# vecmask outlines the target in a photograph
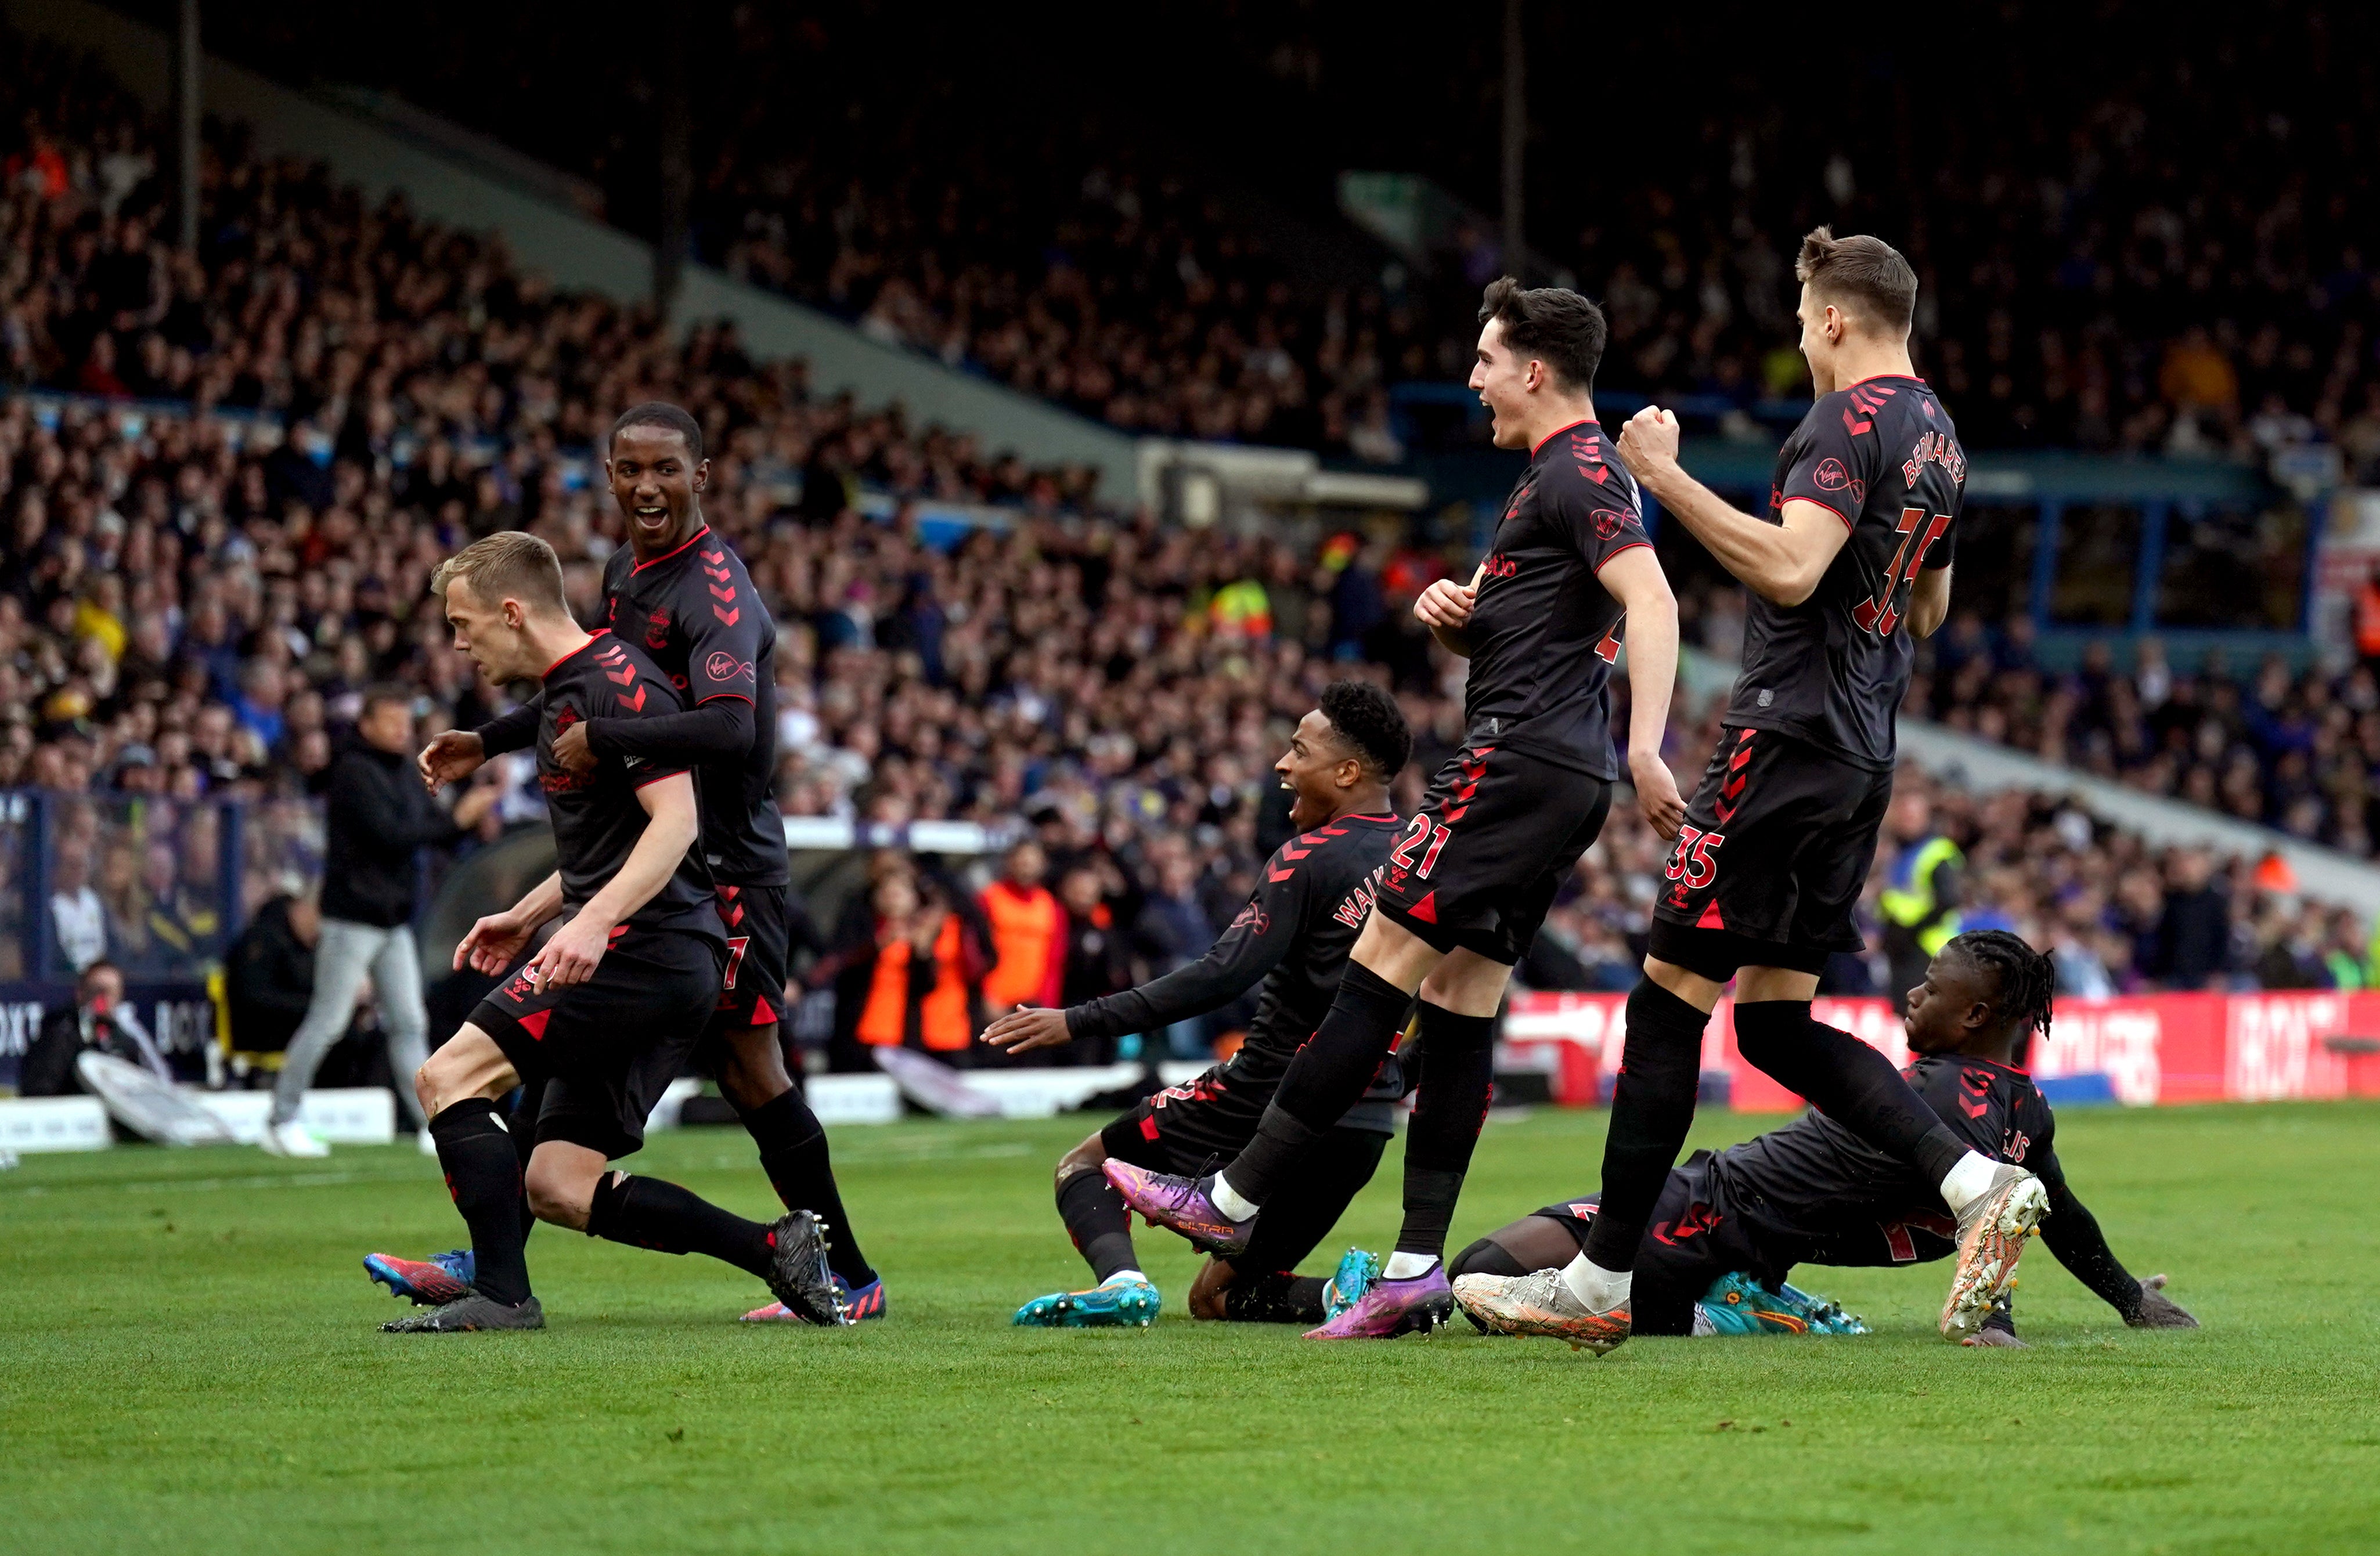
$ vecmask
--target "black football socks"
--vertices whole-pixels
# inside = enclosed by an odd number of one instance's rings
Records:
[[[1584,1251],[1587,1260],[1603,1270],[1617,1272],[1632,1270],[1639,1241],[1689,1131],[1695,1108],[1703,1036],[1708,1015],[1646,978],[1639,980],[1627,1000],[1625,1041],[1610,1112],[1600,1183],[1600,1205]]]
[[[1328,1317],[1324,1296],[1327,1282],[1321,1277],[1299,1276],[1286,1270],[1236,1278],[1224,1293],[1224,1317],[1229,1321],[1320,1324]]]
[[[1442,1258],[1451,1222],[1485,1117],[1492,1088],[1494,1016],[1462,1015],[1425,1001],[1418,1003],[1419,1039],[1427,1067],[1408,1128],[1403,1185],[1403,1222],[1393,1251],[1433,1258]]]
[[[429,1125],[452,1199],[469,1230],[475,1265],[473,1285],[484,1297],[516,1307],[531,1295],[525,1258],[525,1197],[521,1164],[512,1138],[498,1121],[493,1102],[473,1097],[441,1110]]]
[[[1352,960],[1347,966],[1330,1012],[1292,1061],[1259,1124],[1257,1135],[1222,1173],[1234,1194],[1260,1207],[1286,1180],[1306,1150],[1364,1096],[1403,1026],[1415,998]]]
[[[1929,1182],[1941,1182],[1971,1149],[1944,1124],[1882,1053],[1849,1033],[1812,1019],[1810,1002],[1766,1001],[1734,1006],[1737,1046],[1743,1058],[1878,1149],[1922,1168]]]
[[[600,1178],[590,1207],[587,1233],[592,1236],[671,1254],[703,1253],[767,1281],[771,1272],[773,1245],[770,1227],[739,1217],[668,1181],[613,1172]]]
[[[516,1093],[513,1108],[505,1125],[511,1137],[524,1183],[529,1161],[535,1149],[538,1117],[541,1111],[546,1082],[541,1079],[526,1080]],[[525,1242],[538,1222],[524,1193],[521,1203],[522,1236]]]
[[[859,1290],[876,1280],[878,1276],[862,1253],[839,1194],[825,1132],[797,1086],[741,1117],[759,1150],[760,1164],[787,1210],[807,1210],[827,1224],[829,1264],[851,1290]]]
[[[1124,1198],[1098,1168],[1069,1175],[1056,1189],[1057,1209],[1077,1249],[1090,1266],[1097,1281],[1101,1283],[1121,1270],[1139,1269],[1130,1228],[1130,1213]]]

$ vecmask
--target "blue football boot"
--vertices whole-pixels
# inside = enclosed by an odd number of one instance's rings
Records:
[[[1743,1335],[1759,1334],[1864,1334],[1870,1331],[1862,1320],[1844,1312],[1840,1306],[1781,1282],[1774,1292],[1746,1274],[1734,1271],[1715,1281],[1695,1307],[1695,1334]]]
[[[1351,1247],[1342,1256],[1334,1272],[1323,1288],[1326,1322],[1336,1319],[1357,1304],[1380,1276],[1381,1263],[1378,1256],[1365,1250]]]
[[[427,1261],[411,1260],[386,1254],[367,1255],[363,1265],[370,1281],[386,1285],[393,1295],[408,1298],[419,1306],[434,1307],[455,1302],[468,1295],[475,1273],[475,1257],[469,1249],[460,1249],[434,1255]]]
[[[1148,1327],[1162,1307],[1160,1291],[1146,1279],[1121,1274],[1087,1291],[1056,1293],[1034,1299],[1018,1309],[1011,1319],[1014,1325],[1027,1327]]]

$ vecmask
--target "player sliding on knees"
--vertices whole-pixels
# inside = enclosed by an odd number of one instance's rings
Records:
[[[1603,1159],[1601,1207],[1585,1246],[1555,1283],[1530,1288],[1545,1304],[1483,1304],[1473,1308],[1498,1328],[1566,1337],[1602,1355],[1631,1332],[1631,1270],[1694,1116],[1703,1030],[1723,987],[1734,980],[1735,1026],[1742,1055],[1887,1156],[1918,1166],[1959,1220],[1959,1266],[1940,1317],[1944,1335],[1962,1339],[1980,1326],[2047,1202],[2042,1183],[2021,1165],[1993,1162],[1945,1124],[1881,1055],[1851,1035],[1811,1019],[1810,1003],[1827,957],[1863,946],[1852,919],[1892,790],[1896,712],[1910,680],[1913,636],[1931,635],[1946,615],[1965,467],[1949,414],[1912,370],[1908,346],[1917,280],[1900,254],[1870,236],[1837,239],[1823,226],[1806,237],[1799,257],[1801,341],[1818,398],[1779,453],[1768,518],[1739,513],[1681,468],[1676,418],[1649,406],[1624,428],[1618,450],[1640,482],[1751,591],[1741,671],[1723,718],[1721,736],[1679,834],[1654,911],[1644,977],[1628,998],[1625,1044]]]
[[[1632,1326],[1636,1334],[1841,1331],[1839,1318],[1786,1283],[1796,1263],[1877,1267],[1938,1259],[1956,1252],[1956,1223],[1944,1214],[1936,1185],[1907,1161],[1881,1150],[1837,1120],[1814,1111],[1791,1124],[1717,1153],[1702,1152],[1670,1173],[1635,1253]],[[2019,1064],[2035,1031],[2048,1034],[2055,977],[2051,960],[2007,931],[1981,930],[1954,937],[1930,963],[1924,984],[1909,992],[1904,1026],[1914,1063],[1904,1074],[1919,1096],[1975,1151],[2036,1173],[2051,1205],[2042,1238],[2065,1268],[2135,1328],[2196,1328],[2196,1320],[2162,1294],[2165,1276],[2135,1281],[2109,1250],[2096,1222],[2069,1187],[2054,1150],[2052,1111]],[[1525,1315],[1557,1308],[1561,1270],[1592,1238],[1599,1203],[1591,1196],[1544,1208],[1467,1247],[1454,1261],[1456,1298],[1482,1327],[1524,1333],[1540,1331]],[[2003,1305],[1965,1343],[2020,1345]]]
[[[1101,1171],[1125,1165],[1154,1173],[1189,1171],[1246,1147],[1293,1057],[1327,1009],[1400,830],[1387,788],[1410,754],[1411,735],[1393,698],[1377,687],[1351,680],[1328,687],[1274,767],[1293,796],[1290,821],[1301,833],[1274,853],[1247,905],[1202,960],[1139,987],[1062,1010],[1020,1007],[990,1025],[983,1040],[1015,1053],[1131,1032],[1153,1032],[1229,1003],[1262,980],[1257,1010],[1239,1052],[1190,1082],[1157,1093],[1067,1152],[1056,1168],[1057,1210],[1098,1282],[1092,1289],[1041,1296],[1016,1311],[1015,1324],[1057,1327],[1147,1325],[1160,1310],[1160,1294],[1138,1267],[1125,1198]],[[1402,1077],[1392,1057],[1328,1124],[1301,1172],[1254,1234],[1201,1272],[1192,1301],[1202,1316],[1276,1318],[1290,1270],[1321,1240],[1371,1175],[1393,1127]]]
[[[1448,650],[1468,658],[1465,745],[1439,772],[1399,843],[1330,1010],[1287,1070],[1249,1145],[1216,1174],[1194,1181],[1111,1160],[1104,1170],[1135,1210],[1233,1256],[1257,1234],[1260,1210],[1298,1182],[1313,1145],[1369,1085],[1417,997],[1425,1074],[1407,1137],[1402,1233],[1382,1276],[1353,1307],[1314,1332],[1320,1337],[1382,1337],[1431,1329],[1452,1312],[1442,1247],[1489,1098],[1492,1024],[1513,966],[1528,950],[1559,886],[1601,831],[1618,775],[1606,690],[1626,620],[1633,703],[1627,763],[1640,808],[1664,838],[1675,836],[1684,808],[1661,753],[1677,655],[1676,605],[1642,527],[1636,486],[1597,425],[1591,391],[1607,334],[1601,310],[1574,291],[1523,288],[1507,277],[1486,289],[1471,385],[1492,414],[1496,446],[1531,453],[1485,559],[1470,584],[1435,583],[1415,611]]]
[[[554,743],[554,760],[571,774],[591,773],[601,760],[632,758],[693,767],[698,781],[703,845],[729,947],[723,986],[694,1060],[713,1075],[759,1149],[760,1163],[785,1210],[809,1210],[828,1231],[837,1294],[854,1319],[884,1316],[884,1286],[862,1253],[844,1210],[823,1129],[788,1071],[779,1021],[784,1003],[790,887],[783,821],[772,796],[776,737],[775,626],[736,553],[708,527],[700,504],[710,473],[699,426],[680,407],[657,402],[634,407],[614,423],[607,443],[606,472],[630,541],[608,558],[602,581],[607,622],[643,649],[692,706],[656,716],[601,714],[571,724]],[[421,772],[431,789],[467,776],[490,757],[528,747],[536,738],[540,711],[534,700],[473,732],[446,732],[421,753]],[[374,1275],[405,1295],[438,1288],[439,1267],[379,1257]],[[754,1320],[795,1318],[782,1303],[745,1315]]]
[[[555,756],[560,735],[590,718],[662,719],[682,706],[652,660],[606,633],[588,634],[568,614],[558,558],[543,540],[516,530],[489,536],[442,565],[434,577],[455,643],[491,682],[540,679],[537,769],[549,801],[559,869],[509,910],[480,919],[457,948],[455,964],[505,976],[457,1033],[424,1063],[415,1080],[451,1196],[470,1234],[471,1282],[449,1300],[382,1327],[400,1333],[543,1328],[543,1313],[528,1279],[525,1214],[625,1244],[674,1253],[705,1252],[760,1278],[778,1298],[824,1324],[842,1321],[816,1217],[795,1210],[769,1226],[743,1220],[666,1181],[607,1171],[607,1161],[639,1149],[648,1115],[699,1037],[719,994],[725,941],[701,852],[694,776],[684,765],[612,755],[575,772]],[[516,1112],[512,1128],[535,1133],[525,1173],[495,1103],[525,1081],[541,1085],[537,1111]],[[558,915],[565,919],[540,952],[522,959],[533,931]]]

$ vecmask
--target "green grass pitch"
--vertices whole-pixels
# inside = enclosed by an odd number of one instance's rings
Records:
[[[401,1307],[361,1275],[361,1254],[450,1247],[459,1230],[431,1164],[405,1149],[347,1149],[319,1164],[226,1149],[34,1159],[0,1179],[0,1551],[1119,1552],[1549,1549],[1646,1552],[2194,1551],[2380,1550],[2379,1105],[2288,1105],[2067,1114],[2058,1142],[2071,1177],[2135,1273],[2168,1270],[2203,1331],[2130,1332],[2035,1246],[2018,1299],[2029,1353],[1961,1350],[1931,1329],[1948,1270],[1802,1271],[1880,1330],[1869,1339],[1640,1340],[1601,1362],[1552,1343],[1448,1336],[1323,1346],[1282,1327],[1195,1324],[1182,1307],[1193,1257],[1171,1234],[1139,1234],[1168,1312],[1150,1331],[1014,1331],[1013,1307],[1083,1276],[1050,1207],[1049,1166],[1095,1119],[838,1130],[847,1201],[889,1285],[891,1319],[840,1333],[734,1321],[766,1294],[735,1270],[539,1230],[529,1252],[552,1327],[542,1334],[407,1338],[376,1332]],[[1604,1115],[1548,1112],[1488,1128],[1455,1231],[1455,1246],[1546,1200],[1593,1187]],[[741,1133],[712,1128],[662,1137],[635,1164],[758,1216],[771,1203]],[[1393,1240],[1397,1151],[1320,1255]],[[1777,1121],[1712,1113],[1696,1141],[1722,1145]]]

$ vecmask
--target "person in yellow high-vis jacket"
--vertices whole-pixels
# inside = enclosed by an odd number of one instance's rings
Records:
[[[1888,995],[1897,1005],[1912,988],[1924,981],[1927,962],[1960,930],[1965,859],[1958,845],[1933,827],[1928,798],[1921,792],[1905,791],[1894,797],[1888,822],[1897,847],[1878,905],[1884,920],[1883,943],[1890,966]]]

